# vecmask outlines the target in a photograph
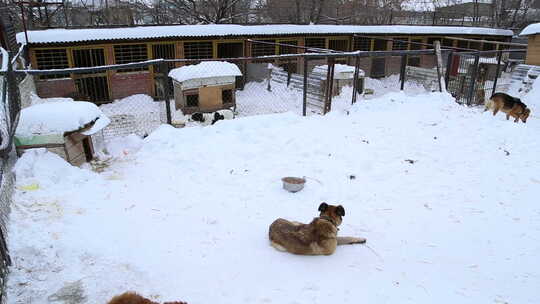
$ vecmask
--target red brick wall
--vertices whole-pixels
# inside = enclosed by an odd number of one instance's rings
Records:
[[[134,72],[130,73],[116,73],[111,76],[110,81],[111,93],[111,97],[113,100],[123,98],[131,95],[138,94],[144,94],[151,95],[151,86],[152,86],[150,74],[149,72]]]
[[[37,80],[35,84],[36,84],[36,89],[38,96],[42,98],[59,97],[66,97],[71,94],[76,92],[75,83],[72,79],[68,78],[69,79],[44,80]]]

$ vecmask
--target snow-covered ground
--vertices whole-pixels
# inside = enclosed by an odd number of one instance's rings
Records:
[[[540,152],[538,106],[532,108],[533,114],[526,124],[516,124],[478,109],[459,106],[447,94],[431,93],[412,95],[394,92],[359,103],[349,108],[336,106],[330,115],[301,117],[293,113],[253,116],[218,122],[214,126],[177,129],[163,125],[143,140],[133,136],[114,142],[115,157],[102,173],[70,166],[55,155],[38,151],[25,154],[16,165],[17,187],[11,215],[9,247],[14,261],[8,283],[8,303],[40,303],[69,298],[87,299],[85,303],[104,303],[114,295],[131,289],[158,300],[184,300],[191,304],[208,303],[539,303],[540,267],[538,260],[540,253]],[[339,234],[367,237],[368,245],[342,246],[331,256],[305,257],[278,252],[268,244],[268,225],[278,217],[307,222],[317,215],[317,206],[323,201],[342,204],[347,211]],[[306,189],[292,195],[281,188],[281,176],[307,176]]]

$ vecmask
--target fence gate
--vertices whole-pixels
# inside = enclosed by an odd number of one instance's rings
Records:
[[[315,73],[309,73],[308,75],[306,92],[307,98],[307,113],[314,113],[321,114],[325,112],[323,110],[324,106],[324,82],[326,75]],[[297,90],[300,94],[304,89],[304,77],[300,74],[291,73],[279,68],[273,68],[271,71],[271,82],[284,85],[290,89]]]

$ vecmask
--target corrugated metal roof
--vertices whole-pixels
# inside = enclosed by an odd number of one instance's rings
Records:
[[[98,41],[119,40],[136,40],[162,38],[208,37],[215,36],[254,36],[287,35],[340,34],[425,34],[443,35],[450,34],[471,35],[512,36],[513,32],[509,30],[487,28],[467,27],[423,26],[413,26],[399,25],[383,26],[326,25],[244,25],[226,24],[228,25],[189,25],[155,26],[113,28],[79,29],[53,29],[33,31],[28,31],[29,43],[36,44]],[[17,41],[24,44],[25,40],[24,33],[17,33]]]

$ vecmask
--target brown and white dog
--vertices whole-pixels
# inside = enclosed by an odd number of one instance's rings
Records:
[[[507,121],[511,115],[514,119],[515,117],[514,122],[517,123],[521,119],[522,122],[525,123],[531,112],[529,108],[518,98],[516,98],[504,93],[496,93],[491,96],[489,101],[485,105],[485,111],[492,110],[494,116],[500,111],[506,113]]]
[[[122,294],[114,297],[107,303],[109,304],[159,304],[139,295],[139,294],[132,292],[126,292]],[[174,302],[166,302],[162,304],[187,304],[186,302],[176,301]]]
[[[310,224],[304,224],[297,222],[291,222],[281,218],[276,220],[270,225],[269,234],[271,245],[278,250],[301,255],[331,255],[336,249],[338,245],[366,243],[366,239],[362,238],[346,237],[337,237],[338,227],[342,222],[342,218],[345,214],[344,208],[340,205],[336,206],[326,204],[324,201],[319,207],[320,215],[312,220]]]

